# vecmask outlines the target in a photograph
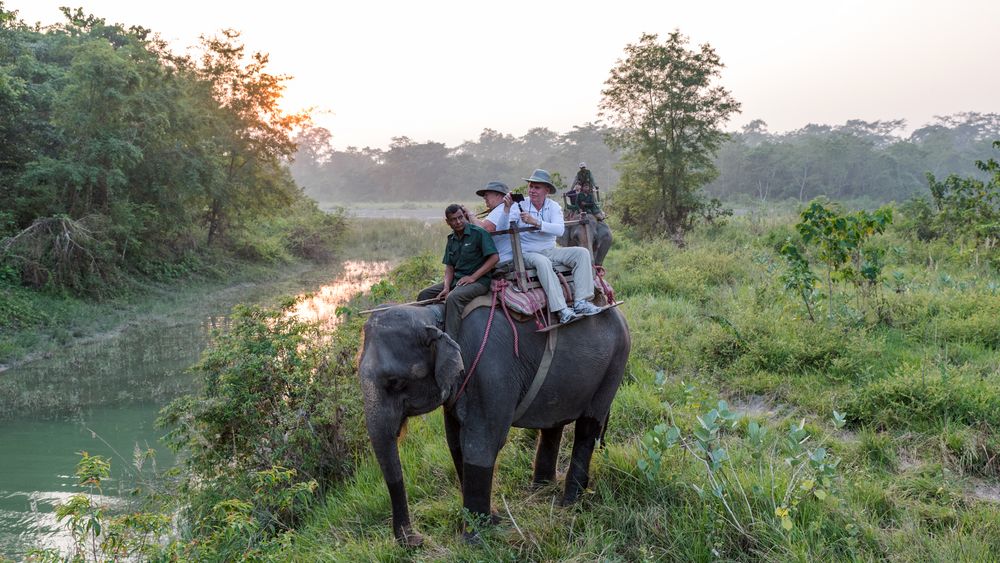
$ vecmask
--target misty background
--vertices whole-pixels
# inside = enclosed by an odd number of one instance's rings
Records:
[[[707,195],[729,201],[755,201],[763,203],[786,200],[807,201],[819,196],[878,204],[927,194],[927,172],[940,178],[952,174],[981,177],[973,162],[992,156],[991,142],[1000,138],[1000,114],[966,112],[939,117],[905,135],[907,124],[899,119],[876,121],[851,120],[839,125],[811,124],[787,133],[771,133],[764,122],[756,119],[734,132],[715,157],[720,176],[705,187]],[[333,149],[330,131],[320,127],[310,128],[297,136],[298,150],[290,168],[295,179],[307,195],[326,205],[376,202],[474,200],[474,191],[490,180],[499,180],[516,187],[536,167],[560,173],[564,182],[570,183],[581,161],[586,162],[607,198],[618,180],[618,155],[603,142],[608,128],[588,122],[562,134],[539,126],[520,136],[487,128],[475,139],[453,146],[431,140],[419,142],[405,136],[395,137],[388,149],[348,147],[345,151]]]

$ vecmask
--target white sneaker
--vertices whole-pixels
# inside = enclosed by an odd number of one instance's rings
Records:
[[[567,307],[559,311],[559,320],[560,324],[566,324],[579,317],[572,308]]]
[[[588,301],[584,300],[576,301],[573,308],[578,315],[591,316],[599,313],[603,310],[597,307]]]

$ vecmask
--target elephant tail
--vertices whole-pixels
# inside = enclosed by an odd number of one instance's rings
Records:
[[[599,444],[601,449],[604,449],[606,445],[605,439],[608,426],[610,419],[610,409],[605,418],[604,423],[601,430]]]

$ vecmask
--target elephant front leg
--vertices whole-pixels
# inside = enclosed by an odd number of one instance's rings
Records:
[[[587,417],[578,419],[575,424],[575,436],[571,464],[566,477],[565,490],[562,505],[568,505],[574,503],[589,484],[589,469],[593,452],[601,431],[601,422],[596,419]]]
[[[541,487],[556,480],[556,466],[563,429],[563,425],[556,428],[543,429],[539,432],[534,465],[534,470],[532,482],[532,487]]]
[[[447,443],[455,468],[460,487],[463,482],[463,477],[464,467],[460,435],[461,430],[459,421],[453,414],[446,410],[444,411],[444,421]]]
[[[465,463],[463,469],[464,477],[462,482],[463,498],[463,506],[467,512],[470,521],[466,523],[464,538],[468,543],[478,543],[480,526],[495,524],[499,518],[491,513],[491,501],[494,466],[484,467]]]

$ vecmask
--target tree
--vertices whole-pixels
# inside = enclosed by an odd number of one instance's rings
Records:
[[[602,117],[608,118],[615,128],[607,140],[612,146],[623,150],[623,178],[614,203],[623,211],[622,218],[648,234],[664,231],[678,237],[691,227],[695,218],[707,203],[699,190],[718,175],[713,159],[715,153],[729,136],[719,128],[733,114],[739,112],[740,105],[724,87],[711,85],[724,66],[712,47],[706,43],[697,50],[687,49],[688,38],[675,29],[662,44],[656,34],[643,34],[639,42],[626,46],[626,58],[617,62],[605,84],[600,105]]]
[[[244,47],[239,41],[240,33],[233,30],[223,30],[218,37],[202,37],[204,51],[198,71],[201,79],[212,85],[213,95],[220,105],[218,126],[214,134],[223,174],[208,186],[207,238],[209,246],[230,225],[242,215],[267,213],[288,205],[295,199],[297,189],[283,166],[284,162],[295,153],[296,146],[292,136],[295,129],[308,124],[308,113],[285,114],[278,105],[288,76],[267,73],[268,54],[253,53],[248,61],[244,61]]]

